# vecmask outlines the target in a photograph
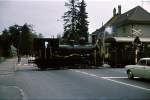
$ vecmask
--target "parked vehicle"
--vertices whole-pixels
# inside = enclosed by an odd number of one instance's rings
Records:
[[[128,78],[133,79],[134,77],[138,77],[148,79],[150,79],[150,58],[141,58],[137,64],[135,65],[129,65],[125,66],[127,72]]]

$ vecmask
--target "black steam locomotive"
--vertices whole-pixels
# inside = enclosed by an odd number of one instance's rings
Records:
[[[59,39],[55,38],[37,38],[35,39],[34,40],[34,47],[35,63],[40,69],[55,68],[75,68],[79,67],[82,68],[86,67],[90,65],[95,65],[96,63],[96,46],[91,44],[81,45],[76,45],[72,44],[66,45],[60,45],[59,43]]]

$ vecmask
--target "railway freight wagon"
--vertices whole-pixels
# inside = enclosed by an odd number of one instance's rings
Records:
[[[96,47],[93,45],[88,44],[86,45],[60,45],[59,43],[59,39],[53,38],[38,38],[34,39],[34,47],[35,63],[40,69],[55,68],[76,68],[80,66],[80,68],[82,68],[86,67],[90,65],[95,65],[96,63]]]

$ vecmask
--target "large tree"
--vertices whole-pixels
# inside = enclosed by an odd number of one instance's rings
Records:
[[[19,41],[21,33],[21,27],[23,27],[16,24],[11,26],[8,28],[8,29],[12,39],[12,43],[14,47],[18,49],[19,47],[20,39]]]
[[[6,57],[10,57],[11,55],[11,47],[12,41],[9,31],[6,29],[4,29],[1,36],[1,46],[2,52],[2,56]]]
[[[0,51],[1,55],[0,56],[3,56],[7,57],[11,56],[11,45],[12,45],[17,49],[17,53],[20,55],[28,55],[32,54],[33,48],[33,42],[34,38],[37,38],[38,37],[36,33],[35,31],[34,33],[32,26],[26,23],[22,26],[16,24],[11,26],[7,29],[4,29],[2,33],[2,35],[0,35]]]
[[[68,11],[64,13],[63,20],[64,18],[64,34],[63,38],[68,41],[69,40],[76,40],[77,36],[76,32],[77,34],[76,27],[77,23],[78,9],[78,2],[79,4],[78,0],[70,0],[67,2],[65,2],[65,5],[68,9]]]
[[[79,2],[79,6],[78,19],[77,28],[77,32],[79,35],[79,37],[85,38],[85,42],[88,42],[88,23],[87,18],[88,18],[86,10],[86,4],[84,0],[82,0],[80,4]]]
[[[64,24],[64,34],[63,38],[68,41],[69,40],[76,40],[74,41],[79,42],[79,41],[82,36],[82,40],[84,37],[86,42],[88,41],[88,23],[87,19],[88,17],[86,11],[86,4],[84,0],[82,0],[80,3],[79,0],[70,0],[66,3],[65,4],[65,5],[68,9],[68,11],[64,13],[64,14],[63,18],[65,23]]]
[[[20,42],[19,40],[20,44],[19,45],[20,53],[26,55],[31,54],[33,48],[31,47],[33,47],[33,43],[32,30],[32,26],[27,24],[24,24],[21,29]]]
[[[36,33],[32,31],[34,30],[33,29],[32,26],[27,24],[26,22],[23,26],[15,25],[9,27],[9,32],[11,35],[12,40],[12,44],[17,48],[19,54],[24,55],[28,55],[32,53],[33,47],[33,39],[37,37]]]

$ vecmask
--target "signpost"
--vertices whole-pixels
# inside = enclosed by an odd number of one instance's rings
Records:
[[[137,63],[138,59],[138,54],[140,50],[140,47],[142,44],[140,40],[139,36],[143,35],[142,32],[142,30],[140,29],[137,30],[133,28],[132,30],[133,30],[132,36],[133,34],[135,37],[134,41],[133,42],[133,43],[135,47],[135,63]]]
[[[138,61],[138,54],[140,50],[140,47],[142,44],[138,36],[137,37],[136,36],[134,40],[135,52],[135,63],[139,62]]]

